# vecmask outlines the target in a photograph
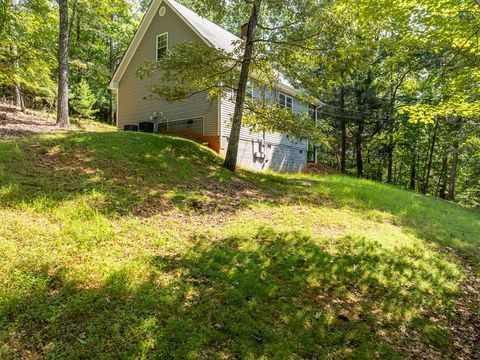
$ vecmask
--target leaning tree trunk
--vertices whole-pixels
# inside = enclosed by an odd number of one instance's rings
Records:
[[[260,10],[261,0],[253,1],[251,14],[248,25],[247,37],[245,46],[244,55],[241,68],[233,119],[229,142],[225,160],[224,167],[232,171],[236,171],[238,149],[240,137],[240,132],[242,123],[245,95],[253,52],[254,42],[254,36],[257,25]]]
[[[451,167],[449,187],[447,199],[453,201],[455,200],[455,190],[457,170],[458,165],[459,149],[459,140],[460,132],[462,124],[462,119],[458,118],[456,126],[456,130],[455,139],[452,146],[452,163]]]
[[[58,85],[57,116],[57,125],[64,127],[69,127],[68,92],[68,42],[69,38],[68,33],[69,30],[68,25],[68,0],[59,0],[59,13],[60,17],[59,26],[59,43],[58,60],[59,64]]]

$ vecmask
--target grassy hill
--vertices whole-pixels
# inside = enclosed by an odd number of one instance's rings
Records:
[[[244,171],[235,175],[221,168],[221,161],[214,153],[194,142],[170,136],[116,132],[73,132],[61,134],[37,135],[0,142],[0,358],[226,358],[421,358],[477,358],[479,321],[480,213],[456,205],[369,181],[340,176],[254,174]]]

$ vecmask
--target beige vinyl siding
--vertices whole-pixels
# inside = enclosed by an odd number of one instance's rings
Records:
[[[203,117],[203,136],[214,136],[219,135],[218,106],[218,99],[209,99],[206,93],[197,94],[184,101],[169,103],[152,96],[151,90],[153,85],[158,81],[158,76],[153,76],[142,80],[136,75],[137,69],[147,60],[156,61],[156,40],[158,35],[168,32],[168,48],[185,41],[199,42],[199,46],[205,46],[204,42],[195,33],[164,1],[161,6],[167,6],[166,14],[161,18],[158,14],[158,5],[155,11],[155,15],[125,72],[119,84],[118,97],[118,117],[117,126],[121,129],[127,124],[137,124],[142,121],[149,121],[152,113],[157,111],[163,113],[166,120],[171,121]]]

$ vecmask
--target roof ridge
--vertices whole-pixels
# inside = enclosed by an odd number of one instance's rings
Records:
[[[185,5],[184,5],[176,0],[167,0],[171,3],[175,3],[173,4],[177,5],[187,11],[193,13],[191,14],[200,18],[205,21],[206,21],[222,30],[228,33],[239,40],[241,40],[241,38],[237,35],[226,29],[213,21],[206,17],[201,15],[195,11]]]
[[[217,48],[230,52],[235,49],[235,42],[241,41],[241,38],[220,26],[207,18],[200,15],[193,10],[175,0],[162,0],[171,6],[189,23],[200,33],[200,35],[212,45]]]

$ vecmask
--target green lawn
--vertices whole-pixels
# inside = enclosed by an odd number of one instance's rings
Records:
[[[254,174],[244,171],[234,175],[221,168],[221,160],[209,150],[193,142],[175,137],[119,132],[74,132],[66,134],[36,136],[0,143],[0,359],[152,358],[285,359],[314,358],[449,358],[461,355],[466,359],[480,356],[475,340],[463,335],[462,320],[479,319],[478,302],[466,303],[463,282],[478,276],[480,267],[480,212],[376,183],[339,176]],[[461,305],[463,316],[454,311]]]

